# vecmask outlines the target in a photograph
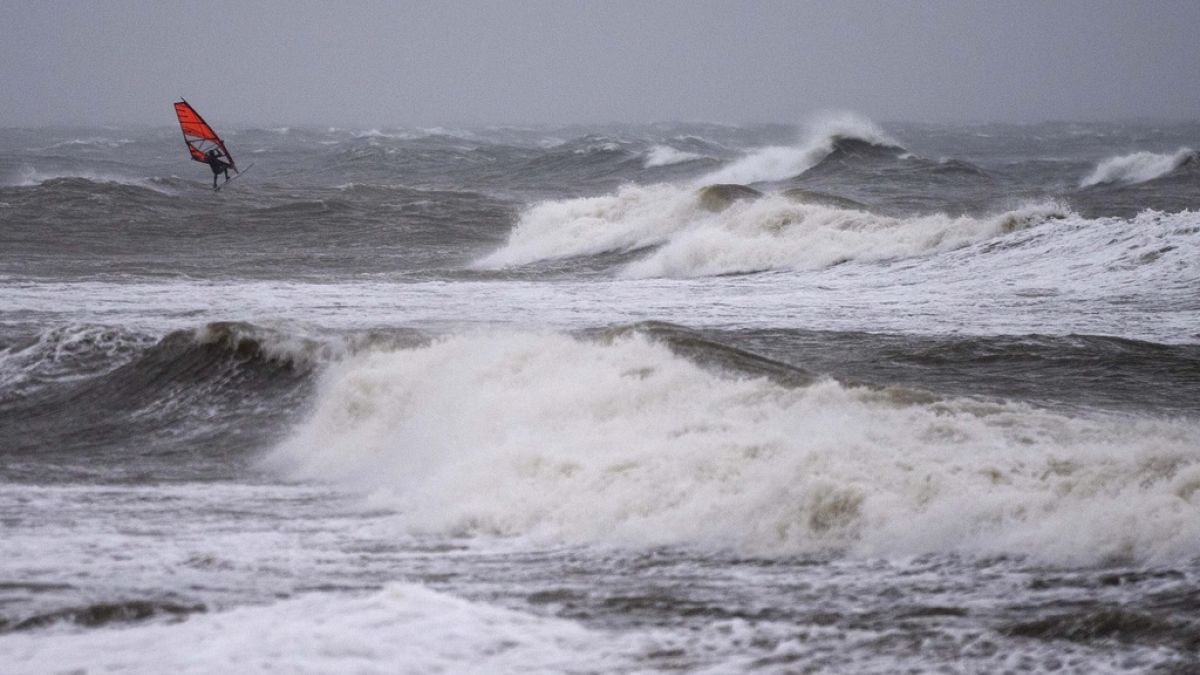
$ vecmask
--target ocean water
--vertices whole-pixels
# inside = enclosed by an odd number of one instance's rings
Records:
[[[222,131],[245,176],[213,193],[207,167],[188,161],[177,127],[0,130],[0,672],[522,672],[1193,672],[1200,667],[1200,153],[1200,123],[973,125],[883,124],[841,113],[794,125],[673,124],[461,129],[230,128]]]

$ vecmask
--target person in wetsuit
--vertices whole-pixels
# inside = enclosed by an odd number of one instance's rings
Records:
[[[221,152],[214,147],[205,154],[205,162],[211,167],[213,174],[213,185],[214,191],[217,187],[217,179],[219,174],[224,173],[226,182],[230,179],[228,171],[231,164],[223,160]]]

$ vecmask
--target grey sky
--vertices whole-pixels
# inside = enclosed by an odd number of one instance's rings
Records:
[[[882,120],[981,121],[1091,120],[1139,117],[1200,119],[1200,0],[1161,2],[1060,1],[1050,2],[687,2],[646,0],[614,2],[302,2],[271,0],[180,2],[0,0],[0,126],[95,123],[168,124],[171,100],[185,95],[209,118],[227,123],[405,125],[683,120],[796,122],[820,109],[848,109]]]

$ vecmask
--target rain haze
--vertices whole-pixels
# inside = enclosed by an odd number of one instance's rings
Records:
[[[1200,108],[1199,2],[1054,2],[961,3],[802,2],[468,2],[464,3],[168,2],[16,2],[0,5],[0,126],[86,124],[162,124],[171,120],[168,102],[182,95],[198,103],[213,117],[242,124],[466,124],[692,120],[739,122],[794,122],[819,109],[850,109],[879,120],[980,121],[1098,120],[1131,118],[1192,119]]]

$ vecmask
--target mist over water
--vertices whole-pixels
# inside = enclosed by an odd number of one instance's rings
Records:
[[[176,128],[0,129],[0,659],[18,673],[100,668],[140,672],[220,670],[578,672],[970,669],[1087,672],[1185,669],[1197,659],[1200,520],[1200,233],[1200,124],[1074,124],[1006,125],[882,124],[853,114],[829,114],[800,125],[663,124],[468,128],[232,128],[224,135],[245,176],[214,194],[207,168],[188,161]]]

